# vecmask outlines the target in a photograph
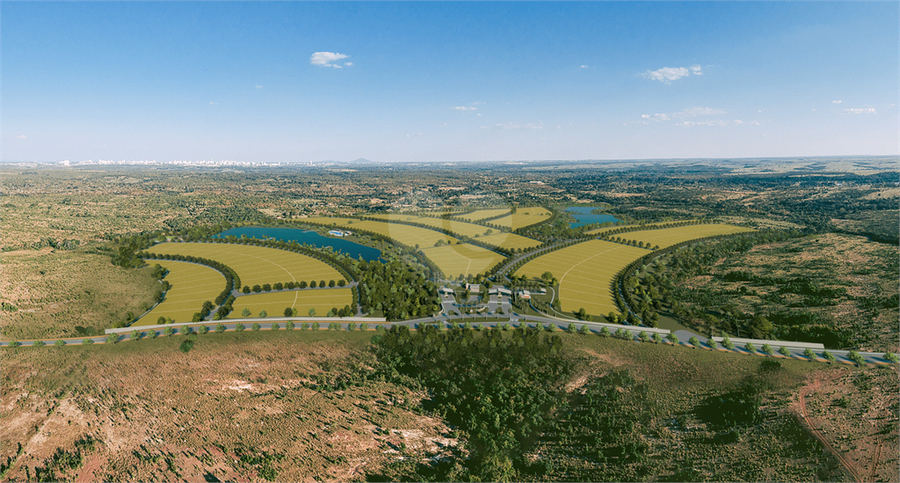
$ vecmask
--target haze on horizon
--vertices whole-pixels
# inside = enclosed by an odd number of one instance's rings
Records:
[[[365,158],[381,162],[570,159],[720,158],[898,154],[898,121],[900,6],[895,2],[839,3],[830,2],[664,3],[635,2],[521,3],[460,2],[360,3],[65,2],[61,3],[3,2],[0,35],[2,66],[2,161],[78,162],[89,159],[225,159],[256,162],[301,162]]]

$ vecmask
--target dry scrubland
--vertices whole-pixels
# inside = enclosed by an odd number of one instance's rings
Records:
[[[516,274],[539,278],[548,271],[559,280],[558,288],[562,311],[577,311],[582,307],[590,314],[605,315],[612,311],[619,312],[611,292],[611,283],[616,274],[632,261],[650,252],[644,249],[600,240],[591,240],[551,252],[532,260],[521,267]]]
[[[34,480],[34,467],[45,467],[56,450],[75,452],[75,441],[89,436],[97,441],[93,450],[83,450],[84,463],[78,468],[56,471],[58,481],[213,481],[207,475],[222,481],[274,480],[279,481],[347,481],[364,479],[364,473],[397,458],[400,446],[405,444],[407,457],[423,458],[442,454],[439,444],[452,444],[448,429],[438,420],[414,414],[409,408],[425,396],[387,383],[371,383],[332,392],[312,389],[318,380],[334,384],[375,363],[372,356],[361,350],[373,333],[294,331],[209,334],[200,336],[189,354],[178,352],[181,336],[99,346],[2,350],[2,396],[3,425],[0,429],[0,461],[12,456],[15,462],[5,479],[13,481]],[[16,461],[17,443],[25,449]]]
[[[491,223],[503,226],[509,227],[514,230],[535,224],[547,220],[552,215],[549,211],[541,207],[529,207],[527,208],[519,208],[515,213],[491,221]]]
[[[243,318],[242,313],[244,308],[249,309],[252,317],[257,317],[263,309],[270,317],[283,317],[285,307],[291,307],[297,310],[299,316],[307,316],[310,308],[315,309],[315,314],[321,316],[327,315],[328,311],[335,307],[339,309],[352,303],[351,288],[308,289],[276,292],[240,296],[236,298],[233,304],[234,309],[227,318]]]
[[[2,300],[17,307],[18,311],[4,311],[0,317],[0,326],[5,339],[34,339],[77,336],[75,326],[92,327],[99,331],[130,318],[141,314],[155,303],[155,295],[162,289],[148,268],[135,270],[112,266],[108,255],[92,252],[86,248],[70,251],[47,249],[38,250],[24,250],[7,252],[2,255],[2,276],[0,280],[0,292]]]
[[[337,270],[325,263],[305,255],[278,249],[246,245],[219,243],[161,243],[146,250],[151,253],[162,254],[176,254],[206,258],[218,261],[235,270],[241,280],[242,285],[249,286],[294,281],[336,281],[344,278]]]
[[[157,324],[159,316],[170,318],[177,322],[191,322],[194,313],[198,312],[205,301],[213,302],[225,287],[225,277],[216,270],[199,264],[166,260],[148,262],[152,265],[157,263],[166,268],[169,272],[164,279],[169,282],[170,288],[166,295],[165,300],[133,325],[137,326]]]
[[[504,256],[481,247],[469,244],[458,244],[448,246],[425,248],[421,251],[441,269],[446,277],[454,278],[460,275],[476,275],[484,272],[504,259]]]
[[[713,236],[750,232],[756,231],[752,229],[738,226],[718,224],[701,224],[662,229],[628,232],[617,235],[625,239],[641,241],[652,246],[658,245],[662,248],[695,239]]]

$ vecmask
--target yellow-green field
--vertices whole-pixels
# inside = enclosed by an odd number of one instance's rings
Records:
[[[303,281],[339,280],[345,278],[338,271],[327,264],[305,255],[278,249],[248,245],[217,243],[162,243],[148,248],[148,252],[160,254],[178,254],[205,258],[218,261],[233,269],[239,276],[242,284],[251,287],[256,284],[262,285],[266,283],[273,284],[278,282]]]
[[[429,229],[399,224],[366,220],[359,220],[336,218],[326,218],[311,218],[306,221],[330,225],[334,222],[338,228],[366,230],[393,238],[401,243],[414,247],[418,244],[420,248],[433,247],[440,239],[447,243],[455,243],[459,240],[454,237]]]
[[[525,249],[535,247],[542,243],[538,241],[512,233],[505,232],[481,237],[478,239],[485,243],[509,249]]]
[[[486,209],[484,210],[477,210],[470,213],[457,216],[459,218],[470,221],[476,221],[489,218],[497,217],[509,213],[510,209]]]
[[[547,220],[551,216],[551,212],[542,207],[528,207],[524,208],[518,208],[516,212],[507,216],[490,221],[495,224],[509,227],[513,230],[528,226]]]
[[[596,235],[622,227],[621,225],[619,226],[611,226],[594,229],[586,232],[587,234]],[[642,226],[651,227],[659,225],[663,225],[671,222],[661,222],[657,223],[648,223]],[[628,226],[634,226],[632,225],[625,225]]]
[[[185,262],[162,260],[154,263],[158,263],[170,271],[164,279],[169,282],[170,288],[164,301],[133,325],[140,326],[157,324],[160,316],[172,319],[176,322],[188,322],[192,321],[193,314],[200,311],[201,307],[205,301],[213,302],[225,287],[225,277],[214,269],[198,264]]]
[[[572,312],[584,308],[588,313],[596,315],[605,315],[612,311],[619,312],[611,291],[611,283],[617,273],[631,262],[649,252],[645,249],[599,240],[591,240],[555,251],[530,261],[518,270],[517,274],[523,274],[529,277],[539,277],[549,270],[559,281],[559,295],[562,311]]]
[[[296,308],[299,316],[308,316],[309,309],[314,307],[316,316],[324,316],[333,308],[340,309],[352,303],[351,288],[336,288],[334,289],[310,289],[265,293],[240,296],[236,298],[233,304],[233,310],[227,318],[243,318],[242,313],[244,308],[250,309],[251,317],[259,317],[260,312],[265,310],[268,317],[282,317],[286,307]]]
[[[466,275],[483,273],[504,259],[502,255],[475,245],[467,244],[454,245],[421,249],[423,253],[437,265],[448,278],[456,278],[461,274]]]
[[[756,231],[754,229],[731,225],[721,224],[701,224],[699,225],[694,225],[654,230],[646,230],[623,233],[619,235],[624,239],[642,241],[652,247],[658,244],[660,248],[665,248],[672,245],[695,239],[714,236]]]

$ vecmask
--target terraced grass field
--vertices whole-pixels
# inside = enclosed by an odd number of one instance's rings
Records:
[[[510,227],[513,230],[532,225],[548,219],[553,213],[542,207],[527,207],[517,209],[516,213],[511,214],[504,217],[493,220],[490,222],[498,225]]]
[[[336,281],[345,278],[337,270],[325,263],[305,255],[278,249],[246,245],[219,243],[162,243],[147,249],[149,253],[166,254],[176,254],[201,257],[218,261],[234,269],[240,278],[242,285],[250,286],[293,281]]]
[[[366,220],[360,220],[341,218],[310,218],[305,221],[329,226],[333,223],[337,223],[337,227],[353,231],[354,228],[369,231],[390,237],[406,245],[415,247],[417,244],[420,248],[433,247],[440,239],[447,243],[455,243],[459,240],[454,237],[429,229],[399,224]]]
[[[584,308],[588,313],[596,315],[605,315],[612,311],[618,312],[611,289],[611,283],[617,273],[632,261],[648,253],[648,250],[616,243],[598,240],[590,240],[543,255],[525,264],[515,273],[532,277],[540,278],[543,273],[550,271],[559,281],[558,293],[562,311],[571,312]]]
[[[659,245],[660,248],[665,248],[672,245],[695,239],[712,236],[749,232],[756,231],[753,229],[733,225],[719,224],[702,224],[654,230],[645,230],[632,232],[628,232],[621,234],[622,238],[632,240],[641,241],[652,246]]]
[[[476,275],[484,272],[506,258],[495,252],[470,244],[454,245],[421,249],[422,252],[438,266],[448,278],[455,278],[461,275]]]
[[[186,262],[164,260],[153,263],[158,263],[170,271],[164,279],[169,282],[170,288],[164,301],[158,305],[134,324],[136,326],[152,325],[157,324],[160,316],[171,318],[176,322],[188,322],[192,321],[193,314],[200,311],[201,307],[205,301],[213,302],[225,287],[225,279],[223,275],[214,269],[198,264]]]
[[[470,213],[458,216],[459,218],[470,221],[478,221],[483,219],[497,217],[510,212],[510,209],[493,209],[477,210]]]
[[[351,288],[332,288],[328,289],[310,289],[274,292],[241,296],[236,298],[233,304],[234,309],[227,318],[243,318],[242,313],[244,308],[250,309],[251,317],[258,317],[261,311],[266,311],[268,317],[283,317],[286,306],[297,309],[299,316],[308,316],[309,308],[315,308],[315,315],[324,316],[333,308],[339,309],[352,303]]]

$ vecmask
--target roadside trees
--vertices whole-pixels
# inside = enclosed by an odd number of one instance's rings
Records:
[[[688,343],[695,347],[699,347],[700,346],[700,342],[698,338],[695,336],[691,336],[689,339]]]
[[[817,360],[814,352],[810,348],[806,348],[803,353],[803,355],[809,359],[811,361]]]
[[[130,334],[130,339],[133,341],[135,341],[139,339],[140,337],[140,332],[137,330],[133,330]]]
[[[216,333],[223,333],[226,329],[225,325],[220,323],[221,324],[217,324],[215,330]]]
[[[292,317],[293,315],[293,308],[291,307],[286,307],[283,313],[285,317]]]
[[[860,367],[865,365],[866,363],[864,357],[854,350],[851,350],[848,354],[848,358],[854,362]]]
[[[251,327],[251,328],[254,332],[258,332],[260,330],[260,326],[259,323],[253,323]]]
[[[271,330],[276,331],[280,329],[280,325],[278,323],[274,323],[271,328]]]
[[[119,337],[118,334],[110,334],[106,339],[106,343],[114,344],[118,342]]]
[[[209,327],[204,325],[202,325],[198,328],[198,332],[202,335],[208,333],[209,329]]]
[[[293,322],[292,321],[288,321],[285,325],[286,330],[290,331],[294,330],[295,326]]]
[[[666,336],[667,340],[674,345],[676,345],[679,343],[679,339],[677,335],[675,333],[671,332]]]
[[[234,331],[241,332],[245,329],[245,326],[241,323],[237,323]]]
[[[835,356],[828,351],[826,350],[827,351],[823,351],[822,355],[829,363],[833,363],[837,360]]]
[[[63,340],[58,340],[53,344],[57,347],[62,347],[66,345],[66,342]]]
[[[163,331],[164,335],[170,338],[173,333],[173,328],[171,327],[165,327]]]

